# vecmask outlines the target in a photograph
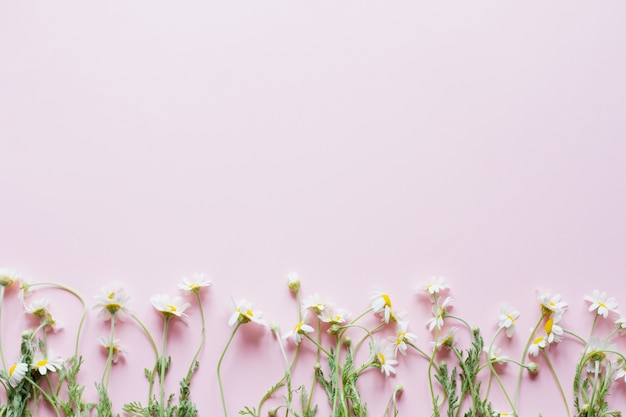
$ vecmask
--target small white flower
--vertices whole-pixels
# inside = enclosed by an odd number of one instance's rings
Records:
[[[539,352],[539,349],[543,349],[546,347],[547,343],[545,337],[538,337],[533,340],[533,341],[529,347],[528,352],[529,355],[533,356],[537,356]]]
[[[511,338],[513,336],[515,328],[515,321],[520,317],[520,312],[514,309],[506,303],[504,301],[500,306],[499,324],[499,328],[505,328],[507,337]]]
[[[31,365],[31,369],[36,369],[41,375],[45,375],[49,372],[54,372],[61,369],[63,361],[62,361],[61,357],[57,357],[50,359],[45,356],[40,352],[37,352],[34,357],[34,361]]]
[[[21,277],[20,273],[16,270],[7,268],[0,268],[0,286],[8,287],[12,286],[15,281],[20,281]]]
[[[228,323],[230,327],[238,321],[243,324],[247,323],[251,321],[261,325],[266,326],[266,322],[262,318],[263,314],[262,311],[253,311],[253,304],[243,299],[236,303],[233,301],[235,310],[231,316]]]
[[[43,298],[33,302],[27,305],[25,305],[25,309],[27,313],[32,314],[38,318],[42,319],[49,313],[48,306],[50,303],[49,299]]]
[[[398,361],[395,359],[393,349],[390,345],[384,346],[383,345],[382,341],[379,340],[373,343],[373,350],[374,358],[376,362],[379,366],[382,372],[388,377],[392,374],[396,373],[394,366],[398,364]]]
[[[615,319],[615,324],[618,329],[621,330],[625,330],[626,328],[626,317],[621,317],[616,320]]]
[[[389,323],[391,315],[392,307],[392,303],[388,294],[384,293],[379,290],[373,290],[371,299],[373,300],[371,306],[373,312],[376,313],[382,312],[384,323]]]
[[[589,359],[586,366],[587,372],[592,373],[600,372],[602,367],[604,364],[604,360],[607,356],[606,351],[615,349],[615,345],[610,344],[609,341],[600,338],[596,336],[592,336],[589,340],[588,345],[585,351],[584,350],[585,354]]]
[[[299,291],[301,284],[299,275],[297,273],[293,272],[294,273],[290,273],[287,275],[288,281],[288,287],[292,292],[296,293]]]
[[[425,291],[429,293],[429,295],[433,295],[437,294],[443,290],[449,288],[446,279],[443,277],[432,277],[429,283],[423,284],[419,284],[416,286],[416,290]]]
[[[561,301],[561,296],[558,294],[552,296],[550,291],[537,291],[538,299],[541,305],[542,314],[547,315],[554,317],[558,322],[568,306],[566,302]]]
[[[188,316],[184,311],[191,306],[190,303],[184,301],[182,297],[176,296],[172,298],[167,295],[156,295],[150,298],[152,304],[157,311],[161,312],[164,318],[168,319],[174,316],[179,317],[183,322],[187,323]]]
[[[340,325],[344,323],[350,317],[350,313],[344,309],[332,307],[328,307],[323,310],[319,316],[319,319],[323,322],[331,324],[335,324]]]
[[[588,310],[591,312],[597,309],[597,314],[605,318],[609,317],[608,316],[609,312],[617,313],[618,304],[614,297],[607,298],[606,292],[601,292],[598,290],[594,290],[592,296],[586,295],[584,299],[587,301],[592,302]]]
[[[614,380],[623,379],[626,384],[626,364],[623,360],[619,360],[615,365],[617,368],[617,370],[614,377]]]
[[[453,327],[448,329],[445,334],[440,336],[436,342],[431,342],[431,344],[434,344],[436,350],[440,350],[443,347],[450,348],[454,346],[456,342],[455,337],[454,337],[459,328]]]
[[[210,280],[206,279],[204,274],[200,273],[193,273],[193,279],[189,280],[188,278],[184,277],[182,279],[182,283],[178,285],[178,288],[183,291],[185,295],[189,295],[192,293],[198,294],[202,288],[210,286],[212,283]]]
[[[31,291],[32,284],[33,283],[29,282],[22,278],[19,282],[18,298],[22,304],[23,302],[24,304],[24,299],[32,294],[32,289]]]
[[[19,362],[12,365],[9,370],[9,383],[11,387],[16,388],[24,378],[29,369],[28,364]]]
[[[307,333],[311,333],[315,330],[310,325],[306,324],[306,320],[309,315],[305,313],[303,316],[302,321],[295,325],[292,331],[283,336],[283,340],[291,337],[296,344],[300,344],[302,340],[302,335]]]
[[[487,355],[490,361],[493,362],[501,364],[506,362],[509,358],[506,356],[502,355],[502,348],[496,347],[498,346],[493,345],[491,349],[491,354],[489,351],[489,346],[484,346],[483,350]]]
[[[125,349],[119,344],[119,339],[114,339],[111,343],[111,339],[104,336],[100,338],[100,342],[105,350],[107,354],[111,354],[111,359],[113,363],[118,363],[120,353],[126,353]]]
[[[116,314],[120,312],[128,312],[127,305],[129,298],[125,293],[123,289],[114,289],[111,287],[105,286],[100,289],[100,293],[94,297],[97,301],[97,302],[93,309],[99,309],[97,317],[106,320],[104,321],[111,320],[112,316],[122,319],[123,316]]]
[[[417,342],[417,336],[414,334],[408,332],[408,321],[398,321],[396,325],[396,336],[391,336],[387,339],[393,342],[394,353],[396,356],[398,351],[404,356],[406,355],[407,343],[414,344]]]
[[[548,344],[552,344],[554,342],[559,342],[562,340],[564,332],[563,329],[553,317],[550,317],[543,326],[546,332],[547,342]]]
[[[451,297],[447,297],[444,301],[440,303],[435,303],[432,307],[433,318],[429,319],[427,323],[430,331],[436,328],[440,331],[444,324],[444,319],[446,315],[448,307],[451,307],[452,300]]]
[[[305,298],[302,302],[302,310],[308,309],[312,309],[316,314],[320,314],[324,311],[328,304],[327,302],[323,301],[318,293],[309,296]]]

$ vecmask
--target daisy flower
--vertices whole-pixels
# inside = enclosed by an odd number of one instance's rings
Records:
[[[614,379],[614,380],[623,379],[626,384],[626,363],[622,360],[615,363],[618,368],[615,374]]]
[[[547,315],[554,316],[559,319],[567,308],[568,307],[567,303],[561,301],[561,296],[557,294],[553,296],[551,295],[550,291],[537,291],[537,295],[541,306],[542,314]]]
[[[439,339],[435,342],[431,342],[431,344],[434,344],[436,350],[440,350],[443,347],[450,348],[455,345],[456,341],[454,336],[458,330],[457,326],[452,328],[448,329],[444,335],[440,335]]]
[[[305,298],[302,302],[302,310],[308,309],[312,309],[316,314],[320,314],[324,311],[328,304],[327,302],[323,301],[318,293],[309,296]]]
[[[449,288],[446,279],[443,277],[432,277],[429,283],[423,284],[419,284],[416,286],[416,290],[421,291],[426,291],[429,295],[433,295],[437,294],[443,290]]]
[[[0,285],[7,288],[13,285],[14,282],[20,280],[21,276],[17,270],[6,268],[0,268]]]
[[[396,356],[398,351],[404,356],[406,355],[407,343],[414,344],[417,342],[417,336],[414,334],[408,332],[408,321],[398,321],[396,325],[396,335],[388,338],[393,343],[394,353]]]
[[[538,337],[533,340],[533,341],[529,347],[528,352],[529,355],[533,356],[537,356],[539,352],[539,349],[543,349],[546,347],[547,343],[546,339],[543,337]]]
[[[41,319],[45,318],[46,315],[49,314],[48,306],[50,303],[49,299],[43,298],[33,302],[25,306],[26,312],[35,316]]]
[[[210,280],[206,279],[204,274],[200,273],[193,273],[193,279],[189,280],[188,278],[184,277],[182,279],[182,283],[178,285],[178,288],[183,291],[185,295],[189,295],[192,293],[198,294],[202,288],[210,286],[212,283]]]
[[[618,304],[614,297],[607,298],[606,292],[601,292],[598,290],[594,290],[592,296],[586,295],[584,299],[587,301],[592,302],[588,310],[591,312],[597,309],[597,314],[605,318],[609,317],[608,316],[609,312],[617,313]]]
[[[499,328],[505,328],[507,337],[511,338],[513,336],[515,328],[515,321],[520,317],[520,312],[514,309],[506,303],[504,301],[500,306],[499,324]]]
[[[161,313],[166,320],[174,316],[179,317],[183,322],[187,323],[188,315],[184,311],[191,306],[189,302],[184,302],[183,298],[179,296],[171,297],[167,295],[154,295],[150,300],[155,309]]]
[[[123,289],[115,289],[105,286],[100,289],[100,293],[94,297],[97,301],[97,302],[93,309],[99,309],[97,317],[105,320],[106,321],[111,320],[112,316],[116,316],[119,311],[128,312],[127,305],[129,298],[125,293]]]
[[[506,356],[502,355],[502,348],[493,345],[491,350],[491,354],[489,351],[489,346],[484,346],[483,350],[487,355],[491,362],[500,363],[498,364],[506,363],[506,362],[509,358]]]
[[[298,274],[294,272],[295,273],[290,273],[287,275],[288,281],[288,287],[292,292],[296,293],[299,291],[300,287],[301,284],[300,279]]]
[[[9,369],[9,383],[11,387],[16,388],[24,378],[29,369],[28,364],[19,362],[12,365]]]
[[[111,339],[104,336],[100,338],[100,342],[107,354],[111,354],[112,360],[113,363],[117,363],[119,359],[119,355],[122,353],[126,353],[125,349],[119,344],[119,339],[114,339],[111,344]]]
[[[383,347],[382,342],[380,340],[373,343],[373,352],[375,361],[378,365],[383,373],[388,377],[392,374],[396,373],[394,366],[398,364],[398,361],[395,359],[392,347],[388,345]]]
[[[616,346],[611,344],[606,340],[602,339],[596,336],[592,336],[589,340],[588,345],[584,353],[589,359],[587,362],[587,372],[596,374],[596,369],[600,372],[600,368],[603,364],[603,362],[606,357],[605,350],[614,350]]]
[[[37,352],[34,357],[34,361],[31,365],[31,369],[37,370],[41,375],[45,375],[49,372],[54,372],[62,368],[62,361],[61,357],[57,357],[50,359],[45,356],[40,352]]]
[[[32,294],[32,289],[31,291],[32,283],[27,281],[24,279],[20,279],[19,283],[18,298],[22,304],[24,303],[24,299]]]
[[[451,305],[452,301],[451,297],[446,297],[446,299],[440,304],[437,303],[432,306],[433,319],[432,317],[427,323],[430,332],[435,328],[439,329],[440,331],[444,324],[444,318],[447,312],[447,310]]]
[[[391,314],[392,303],[388,294],[382,292],[378,290],[372,291],[372,302],[371,307],[374,313],[383,312],[383,318],[385,323],[389,323],[390,318]]]
[[[262,311],[253,311],[253,304],[243,299],[236,303],[233,301],[235,312],[231,316],[228,322],[229,326],[232,326],[235,322],[239,322],[243,324],[247,323],[251,321],[261,325],[266,326],[265,320],[261,319],[263,315]]]
[[[305,313],[303,316],[302,321],[294,326],[293,330],[283,336],[283,339],[287,339],[291,337],[296,344],[300,344],[302,340],[302,335],[307,333],[311,333],[315,330],[310,325],[306,324],[306,320],[309,315]]]
[[[544,326],[545,332],[546,330],[547,343],[550,344],[554,342],[559,342],[562,340],[564,332],[563,329],[554,318],[550,317],[546,322]]]
[[[340,325],[344,323],[349,318],[350,314],[347,310],[339,308],[329,307],[323,310],[319,316],[319,319],[323,322],[331,324],[335,324]]]
[[[620,330],[625,330],[626,328],[626,317],[621,317],[614,321],[616,327]]]

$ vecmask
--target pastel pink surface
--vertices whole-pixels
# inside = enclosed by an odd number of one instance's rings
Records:
[[[74,3],[0,3],[0,232],[0,265],[18,268],[35,281],[56,281],[77,289],[92,306],[100,286],[117,282],[131,295],[133,309],[159,337],[162,320],[149,304],[150,295],[175,292],[181,276],[204,271],[215,284],[203,294],[207,325],[207,345],[192,389],[202,415],[219,415],[220,399],[214,368],[229,335],[230,297],[249,299],[286,332],[297,320],[297,307],[286,287],[286,274],[295,270],[302,276],[304,295],[318,292],[357,314],[369,306],[370,290],[382,287],[408,315],[423,347],[433,338],[423,326],[431,315],[427,301],[414,293],[415,285],[435,275],[449,278],[455,313],[481,328],[489,338],[495,333],[500,302],[507,301],[522,312],[516,336],[506,350],[518,360],[529,329],[539,317],[535,289],[551,289],[571,304],[564,321],[572,330],[586,334],[593,320],[582,297],[598,288],[624,301],[626,230],[626,156],[625,11],[624,2],[528,4],[300,3],[257,2],[218,4],[149,2]],[[255,403],[282,374],[280,353],[270,332],[245,326],[224,358],[223,373],[230,413]],[[118,410],[127,401],[145,401],[148,392],[142,368],[152,366],[151,345],[129,319],[117,328],[129,354],[113,369],[111,395]],[[397,376],[388,380],[374,371],[364,375],[363,390],[372,392],[370,414],[381,415],[395,383],[408,387],[400,401],[401,415],[430,408],[426,381],[407,369],[425,370],[425,362],[415,355],[400,359]],[[525,415],[563,415],[563,403],[545,363],[539,375],[523,385],[520,411]],[[173,393],[200,341],[198,307],[192,302],[189,326],[172,323],[169,350],[175,360],[167,386]],[[97,341],[108,329],[91,308],[80,346],[86,362],[82,380],[92,400],[106,360]],[[52,292],[53,307],[67,328],[52,340],[58,353],[71,354],[80,306],[64,294]],[[7,358],[17,355],[17,338],[29,323],[14,298],[3,307],[2,337]],[[571,399],[571,367],[582,347],[568,338],[551,353]],[[615,384],[615,397],[623,404],[624,382]],[[512,387],[517,374],[512,365],[504,379]]]

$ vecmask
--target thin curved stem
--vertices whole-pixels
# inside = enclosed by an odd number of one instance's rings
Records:
[[[545,358],[552,373],[554,377],[561,395],[564,404],[566,409],[567,415],[569,417],[571,417],[569,407],[566,396],[559,379],[555,369],[552,363],[546,350],[542,349]]]
[[[218,382],[223,409],[224,415],[226,417],[228,416],[227,408],[224,394],[223,385],[221,377],[221,365],[226,352],[228,349],[237,331],[243,322],[238,321],[230,336],[224,349],[219,358],[217,366],[217,374]]]

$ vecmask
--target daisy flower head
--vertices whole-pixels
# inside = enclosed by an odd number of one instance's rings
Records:
[[[455,335],[458,330],[458,327],[452,327],[447,330],[445,334],[440,335],[439,339],[435,342],[430,343],[434,344],[437,351],[444,347],[447,348],[451,348],[456,344]]]
[[[423,284],[419,284],[416,286],[416,290],[421,291],[426,291],[431,297],[446,289],[449,288],[447,281],[444,277],[432,277],[428,283]]]
[[[531,344],[528,349],[528,354],[532,356],[537,356],[539,352],[539,349],[543,349],[547,346],[547,342],[545,337],[536,337]]]
[[[118,363],[120,354],[126,353],[125,349],[119,344],[119,339],[115,339],[111,340],[111,339],[104,336],[100,338],[100,342],[107,354],[107,355],[111,354],[111,359],[113,363]]]
[[[417,342],[417,336],[414,334],[408,332],[409,321],[398,321],[396,325],[396,335],[388,338],[393,344],[394,354],[395,356],[399,352],[406,357],[407,343],[414,344]]]
[[[606,292],[601,292],[598,290],[594,290],[592,296],[586,295],[584,299],[591,303],[588,310],[591,312],[597,309],[597,315],[601,315],[604,319],[608,317],[609,312],[617,313],[618,303],[614,297],[607,297]]]
[[[128,311],[127,306],[129,298],[125,293],[123,289],[114,289],[111,287],[105,286],[100,289],[100,293],[94,297],[97,302],[93,309],[99,309],[97,316],[98,318],[102,318],[106,321],[110,320],[114,316],[118,317],[117,313],[121,311],[124,312]]]
[[[402,311],[398,312],[394,309],[391,309],[389,313],[389,322],[398,323],[396,322],[404,321],[406,317],[409,314],[405,311]]]
[[[568,306],[568,304],[562,301],[560,294],[552,295],[550,291],[537,291],[537,294],[541,307],[542,314],[556,317],[558,321]]]
[[[7,268],[0,268],[0,286],[7,288],[12,286],[15,282],[21,280],[21,276],[19,272],[13,269]]]
[[[266,326],[266,321],[262,319],[263,312],[258,310],[253,310],[253,305],[249,302],[244,299],[242,299],[235,303],[233,299],[235,310],[231,316],[228,323],[230,327],[237,322],[244,324],[249,322],[253,322],[261,325]]]
[[[626,363],[622,360],[620,360],[615,363],[615,368],[616,366],[617,370],[615,373],[614,380],[623,379],[626,384]]]
[[[63,361],[61,357],[57,357],[50,359],[44,355],[40,352],[35,353],[33,362],[31,365],[31,369],[38,371],[40,375],[45,375],[49,372],[55,372],[61,369]]]
[[[345,309],[340,308],[336,308],[331,306],[323,310],[319,316],[319,319],[323,322],[331,324],[341,325],[350,317],[350,313]]]
[[[436,327],[440,331],[444,324],[444,319],[446,315],[448,310],[451,306],[452,301],[451,297],[447,297],[444,301],[440,303],[435,303],[432,307],[433,318],[429,319],[427,323],[429,331],[433,331]]]
[[[303,334],[311,333],[315,330],[310,325],[306,324],[306,320],[309,315],[305,313],[302,318],[302,321],[295,325],[293,329],[284,336],[283,335],[283,339],[293,338],[294,343],[299,344],[301,343]]]
[[[500,364],[505,363],[510,358],[506,357],[508,356],[502,355],[502,348],[501,348],[494,345],[491,348],[491,353],[490,351],[490,347],[486,345],[483,349],[483,350],[487,355],[489,359],[491,362]]]
[[[9,383],[11,387],[16,388],[24,378],[29,369],[28,364],[21,362],[19,362],[14,364],[10,367],[8,372],[9,376]]]
[[[621,317],[614,321],[614,323],[618,330],[623,331],[621,330],[626,330],[626,317]]]
[[[553,317],[550,317],[543,326],[546,332],[547,344],[551,344],[554,342],[559,342],[562,340],[564,332],[563,329]]]
[[[327,302],[323,301],[318,293],[315,293],[303,299],[302,304],[302,310],[309,309],[313,310],[316,314],[320,314],[327,308],[328,304]]]
[[[184,311],[191,306],[190,303],[184,301],[182,297],[179,296],[171,297],[167,295],[154,295],[150,300],[155,309],[161,313],[165,319],[168,319],[175,316],[180,318],[183,322],[187,323],[188,316]]]
[[[294,272],[287,274],[288,283],[288,287],[292,292],[296,293],[299,291],[301,283],[300,278],[298,274]]]
[[[375,363],[388,378],[392,374],[397,374],[394,365],[398,365],[398,361],[395,358],[393,347],[389,345],[383,346],[383,342],[380,340],[374,342],[372,347],[374,356]]]
[[[49,314],[48,307],[50,303],[49,299],[43,298],[24,306],[26,311],[26,312],[35,316],[42,320]]]
[[[205,275],[201,273],[193,273],[193,277],[191,280],[186,277],[182,277],[182,283],[178,285],[178,289],[183,291],[185,295],[190,295],[191,293],[198,294],[203,287],[209,287],[212,283],[210,280],[206,279]]]
[[[499,324],[499,328],[505,328],[507,337],[511,338],[513,336],[515,328],[515,321],[520,317],[520,312],[514,309],[506,303],[504,301],[500,306]]]
[[[24,299],[32,294],[32,289],[31,291],[32,284],[33,283],[29,282],[22,278],[21,280],[20,278],[19,284],[18,295],[17,293],[18,298],[22,304],[24,303]]]
[[[371,308],[374,313],[382,313],[384,322],[389,324],[391,313],[392,303],[388,294],[384,293],[379,290],[374,290],[371,297],[372,301]]]
[[[606,350],[615,350],[615,345],[610,344],[610,342],[604,339],[600,338],[596,336],[592,336],[589,340],[587,347],[583,353],[589,358],[587,362],[587,372],[596,374],[600,372],[600,369],[604,362],[604,359],[606,359]]]

